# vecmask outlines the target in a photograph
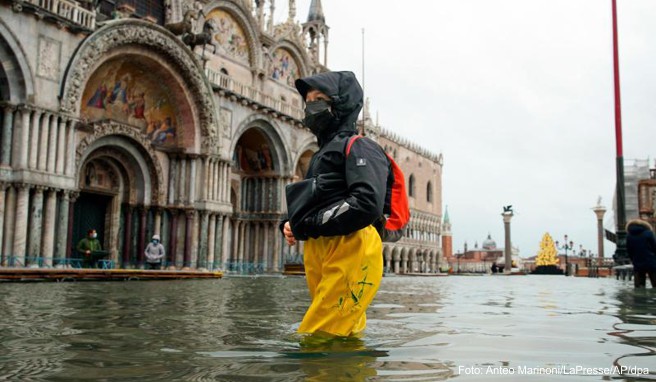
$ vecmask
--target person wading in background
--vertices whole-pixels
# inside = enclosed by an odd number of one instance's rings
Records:
[[[640,219],[637,219],[627,222],[627,252],[633,264],[634,270],[634,285],[637,289],[646,287],[646,279],[648,275],[653,289],[656,288],[656,238],[649,223]]]

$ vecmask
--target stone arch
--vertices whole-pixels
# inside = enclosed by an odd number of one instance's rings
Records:
[[[202,136],[201,149],[210,152],[216,152],[219,147],[218,123],[212,88],[203,73],[202,66],[187,47],[181,41],[164,28],[148,22],[132,19],[126,19],[109,22],[90,36],[83,42],[67,67],[61,90],[61,111],[74,117],[80,114],[82,94],[92,73],[110,57],[118,52],[127,51],[136,46],[142,49],[132,49],[133,52],[149,51],[158,56],[163,57],[173,70],[179,74],[185,86],[191,104]]]
[[[280,128],[270,121],[257,114],[253,114],[242,122],[237,128],[233,136],[229,152],[230,157],[235,153],[237,144],[244,133],[252,128],[256,129],[265,136],[271,148],[271,153],[275,168],[279,175],[283,175],[291,173],[292,169],[292,164],[290,160],[292,156],[288,148],[290,146],[285,143],[280,133],[279,135]]]
[[[18,40],[1,19],[0,22],[0,101],[8,101],[12,103],[24,103],[32,101],[34,94],[34,84],[33,73],[26,59],[26,56]]]
[[[258,68],[262,67],[261,56],[259,53],[259,48],[260,44],[256,27],[256,22],[250,13],[239,5],[235,3],[227,1],[215,0],[204,7],[204,14],[207,15],[216,10],[221,10],[227,12],[234,19],[244,32],[248,45],[250,66]]]
[[[138,182],[135,186],[135,193],[131,202],[147,205],[164,205],[164,192],[163,188],[164,180],[162,168],[154,151],[144,137],[131,127],[109,122],[93,125],[94,132],[86,136],[78,145],[76,150],[75,173],[80,175],[87,159],[95,150],[105,147],[114,147],[128,158],[137,176],[133,178]]]

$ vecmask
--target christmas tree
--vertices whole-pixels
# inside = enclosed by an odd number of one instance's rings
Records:
[[[549,233],[545,233],[540,244],[540,250],[536,259],[536,269],[532,272],[535,274],[563,274],[562,270],[557,267],[559,260],[558,260],[556,247],[552,238]]]
[[[549,233],[545,233],[540,244],[540,250],[537,256],[536,261],[536,266],[545,266],[556,265],[558,262],[557,253],[554,242],[552,238]]]

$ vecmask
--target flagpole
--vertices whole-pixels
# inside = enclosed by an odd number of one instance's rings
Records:
[[[619,60],[617,14],[616,0],[612,0],[613,53],[614,83],[614,98],[616,149],[616,184],[617,206],[617,233],[616,252],[614,258],[615,262],[619,264],[623,264],[629,262],[626,252],[626,234],[625,227],[626,223],[624,177],[623,151],[621,113],[620,83]]]

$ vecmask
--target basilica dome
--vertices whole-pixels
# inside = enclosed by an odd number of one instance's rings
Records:
[[[482,248],[486,250],[493,250],[497,248],[496,242],[492,239],[490,234],[488,234],[487,238],[482,244]]]

